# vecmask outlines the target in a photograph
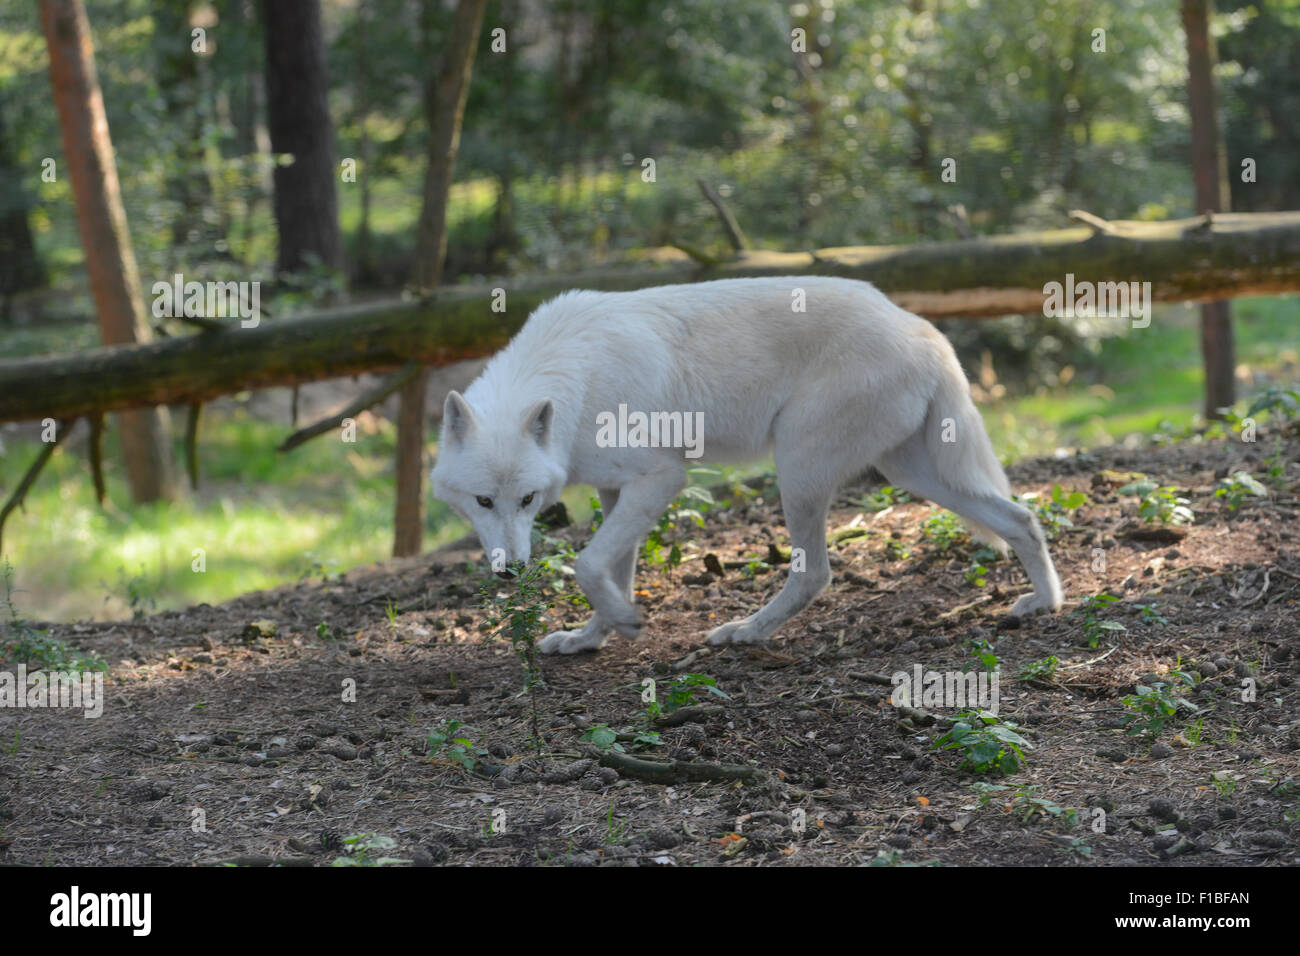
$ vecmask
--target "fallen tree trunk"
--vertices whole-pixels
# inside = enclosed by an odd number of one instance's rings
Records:
[[[1300,291],[1300,212],[1222,215],[1156,223],[1094,222],[1064,230],[898,247],[847,247],[798,253],[752,252],[706,267],[690,262],[499,282],[507,296],[505,312],[492,312],[493,286],[450,288],[424,300],[364,305],[271,322],[155,342],[0,363],[0,421],[81,416],[93,412],[160,404],[193,403],[238,391],[397,368],[412,360],[434,366],[486,355],[502,347],[538,304],[566,289],[628,290],[663,284],[732,277],[826,275],[871,280],[903,307],[931,318],[983,317],[1042,310],[1045,285],[1073,274],[1079,282],[1150,282],[1154,301],[1206,300]]]

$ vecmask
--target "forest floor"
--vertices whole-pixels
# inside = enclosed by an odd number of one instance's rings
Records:
[[[732,567],[787,541],[773,488],[710,509],[677,570],[641,567],[637,589],[648,623],[637,642],[615,637],[599,653],[541,660],[545,686],[538,694],[542,758],[535,757],[530,701],[522,692],[522,666],[507,642],[483,641],[479,551],[445,551],[126,622],[28,625],[109,662],[103,716],[86,720],[78,710],[0,710],[0,864],[181,865],[212,863],[326,865],[348,854],[349,838],[372,834],[394,842],[367,852],[428,865],[817,865],[927,863],[950,865],[1292,865],[1300,861],[1300,663],[1296,472],[1300,443],[1293,432],[1282,440],[1287,473],[1264,498],[1247,495],[1235,510],[1214,492],[1238,468],[1262,475],[1275,440],[1198,442],[1026,461],[1009,470],[1016,492],[1050,495],[1054,483],[1087,496],[1051,545],[1068,597],[1062,614],[1015,621],[1006,612],[1026,582],[1015,560],[990,562],[983,587],[970,542],[945,543],[930,505],[908,501],[866,511],[867,483],[845,490],[835,504],[834,583],[767,648],[700,648],[709,627],[759,608],[784,581],[784,567]],[[927,699],[910,712],[891,705],[893,673],[984,671],[978,653],[996,654],[1001,677],[997,727],[1015,726],[1027,743],[1019,769],[1005,776],[974,773],[962,760],[998,753],[934,747],[958,710]],[[663,741],[628,755],[677,761],[661,783],[634,778],[580,738],[600,724]],[[1179,491],[1196,518],[1184,527],[1140,521],[1135,497],[1117,491],[1135,470]],[[654,677],[664,707],[677,678],[707,674],[728,697],[705,692],[658,724],[643,714],[642,681]],[[1125,715],[1141,714],[1139,687],[1160,687],[1173,714],[1155,736],[1129,734]],[[430,756],[427,736],[437,729],[471,741],[472,772],[445,745]],[[704,764],[742,767],[746,780],[693,780]],[[580,548],[591,530],[570,527],[554,533]],[[553,616],[571,625],[583,612],[560,603]],[[704,555],[720,559],[723,577],[705,571]]]

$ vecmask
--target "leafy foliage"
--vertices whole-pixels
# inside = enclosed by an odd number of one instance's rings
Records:
[[[1024,759],[1024,749],[1031,749],[1031,744],[1017,732],[1018,724],[1002,721],[991,712],[970,710],[949,718],[952,724],[948,731],[935,740],[932,746],[940,750],[959,749],[963,755],[962,768],[976,774],[996,773],[1004,776],[1018,772]]]

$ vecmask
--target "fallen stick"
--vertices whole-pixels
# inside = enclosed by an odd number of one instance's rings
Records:
[[[0,510],[0,546],[2,546],[4,524],[11,512],[16,508],[21,506],[25,497],[43,468],[53,454],[55,449],[72,429],[76,419],[67,419],[56,422],[53,440],[49,442],[44,442],[42,448],[12,494]]]
[[[846,675],[851,678],[885,686],[894,686],[892,676],[870,672],[851,671]]]
[[[214,867],[222,866],[257,867],[272,867],[276,866],[295,867],[308,867],[315,866],[316,862],[313,858],[301,856],[295,857],[276,857],[258,854],[242,854],[233,857],[207,861],[200,861],[197,865]]]
[[[380,381],[375,387],[364,393],[341,411],[296,431],[285,439],[277,448],[277,452],[287,452],[297,447],[310,439],[340,426],[346,418],[354,418],[363,411],[383,401],[415,377],[422,368],[418,362],[410,361],[393,374]]]
[[[752,782],[760,778],[763,772],[756,767],[673,760],[662,761],[639,758],[615,751],[603,751],[590,745],[587,749],[588,755],[599,761],[600,765],[614,769],[622,776],[660,784],[673,784],[687,782],[725,782],[738,780]]]
[[[960,605],[948,611],[938,615],[938,620],[943,620],[959,616],[962,613],[973,608],[992,600],[992,595],[983,595],[968,603]]]
[[[720,715],[724,712],[722,707],[717,705],[690,705],[655,718],[653,723],[657,727],[672,727],[691,722],[702,722],[712,717]]]

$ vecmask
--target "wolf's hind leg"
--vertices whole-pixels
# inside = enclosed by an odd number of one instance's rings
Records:
[[[955,490],[947,485],[935,466],[919,433],[881,459],[878,466],[891,482],[954,512],[1005,540],[1018,557],[1033,587],[1033,592],[1020,597],[1012,607],[1011,614],[1020,617],[1038,612],[1059,610],[1063,601],[1062,588],[1047,547],[1045,536],[1032,512],[991,489],[986,493]]]
[[[741,643],[763,643],[793,617],[805,608],[829,583],[831,575],[826,546],[826,525],[831,493],[794,487],[787,488],[782,484],[782,504],[792,545],[792,564],[785,584],[775,598],[753,615],[723,624],[709,632],[707,639],[710,644]]]

